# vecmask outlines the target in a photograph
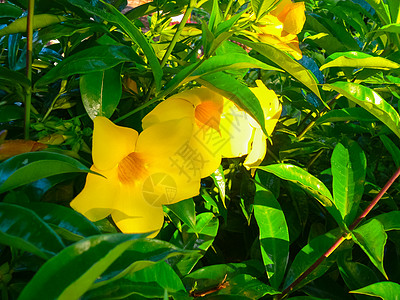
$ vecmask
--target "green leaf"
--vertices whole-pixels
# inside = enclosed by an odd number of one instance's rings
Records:
[[[51,203],[37,202],[34,202],[24,205],[33,211],[41,218],[47,223],[63,228],[77,235],[85,237],[95,235],[100,233],[99,229],[90,221],[85,217],[79,213],[69,208],[59,205]]]
[[[309,70],[293,59],[288,55],[282,51],[270,45],[263,43],[254,43],[244,39],[234,38],[234,40],[239,42],[250,47],[276,64],[306,86],[313,92],[321,99],[321,96],[318,87],[318,83],[316,79]]]
[[[399,167],[400,165],[400,150],[390,138],[385,135],[380,135],[379,137],[385,147],[391,155],[396,165],[396,167]]]
[[[167,90],[174,86],[188,82],[192,80],[195,80],[204,75],[205,75],[228,70],[233,70],[253,68],[259,68],[267,70],[282,71],[274,67],[266,64],[256,59],[251,57],[246,54],[238,53],[230,53],[230,55],[219,55],[213,56],[204,61],[200,61],[194,64],[189,65],[176,74],[173,79],[168,82],[166,86],[166,90]]]
[[[400,65],[394,62],[382,57],[376,57],[360,52],[354,51],[348,52],[336,53],[330,56],[326,59],[326,63],[321,66],[320,70],[333,67],[341,67],[362,68],[379,69],[386,70],[395,69],[400,67]]]
[[[334,229],[334,230],[319,236],[313,239],[304,247],[301,250],[296,256],[293,261],[287,274],[284,285],[284,288],[286,288],[312,265],[319,258],[333,245],[340,235],[340,229]],[[300,283],[294,287],[295,290],[318,278],[324,274],[331,266],[334,263],[337,251],[333,253],[321,263],[304,279]]]
[[[190,229],[195,231],[196,222],[195,205],[193,198],[189,198],[191,199],[184,200],[167,206],[179,219],[183,221],[183,223],[189,227]]]
[[[351,253],[351,249],[340,252],[338,256],[337,262],[340,274],[347,286],[350,290],[359,288],[373,283],[379,280],[374,271],[365,265],[361,263],[352,261]]]
[[[385,231],[396,230],[400,230],[400,211],[392,211],[390,212],[381,214],[374,217],[372,219],[378,220],[383,226]]]
[[[399,284],[394,282],[387,281],[385,282],[378,282],[356,290],[350,291],[350,293],[354,293],[367,295],[375,297],[378,297],[384,300],[395,300],[399,299],[400,291],[400,286]]]
[[[390,20],[391,19],[388,7],[384,0],[365,0],[375,11],[381,20],[384,24],[388,24],[391,23]]]
[[[256,184],[256,194],[254,200],[254,215],[260,232],[259,236],[262,256],[269,281],[272,287],[279,288],[281,282],[285,273],[289,255],[289,235],[288,228],[283,211],[282,210],[279,203],[274,196],[272,192]]]
[[[381,33],[379,32],[385,33],[383,32],[399,34],[400,32],[400,24],[398,23],[391,23],[393,24],[388,24],[383,26],[376,30],[376,32]]]
[[[30,83],[26,76],[18,72],[14,71],[11,70],[2,66],[0,66],[0,79],[3,80],[12,81],[12,82],[20,85],[26,88],[29,88],[31,84]]]
[[[80,8],[89,13],[91,13],[101,18],[106,21],[111,22],[115,25],[123,30],[130,38],[134,42],[139,45],[142,51],[143,51],[147,58],[154,76],[156,88],[159,90],[161,87],[161,81],[163,74],[162,68],[156,55],[153,49],[141,31],[125,16],[114,7],[110,4],[102,2],[110,11],[110,13],[104,11],[94,6],[90,3],[82,0],[68,0],[68,2]]]
[[[400,23],[400,2],[395,0],[388,0],[387,2],[391,18],[391,22],[396,23]]]
[[[23,10],[19,7],[10,3],[0,3],[0,18],[12,18],[14,19],[20,16],[23,12]]]
[[[177,229],[171,241],[170,242],[181,248],[187,250],[201,250],[197,253],[194,253],[190,256],[180,257],[180,256],[170,259],[170,263],[175,269],[179,270],[180,274],[185,275],[189,273],[204,254],[210,246],[211,246],[218,231],[219,223],[218,219],[211,213],[202,213],[197,215],[195,231],[187,226],[183,226],[181,234]]]
[[[24,119],[24,108],[20,106],[16,105],[4,105],[0,106],[0,123],[5,123],[17,120],[21,120]]]
[[[388,278],[385,271],[383,266],[384,250],[387,238],[387,235],[382,224],[376,219],[372,219],[372,220],[352,231],[352,236],[353,240],[360,246],[363,251],[367,254],[371,261],[384,276]]]
[[[183,281],[186,287],[192,291],[192,295],[197,295],[200,297],[203,293],[214,289],[218,286],[223,286],[223,288],[211,294],[216,296],[216,299],[220,299],[227,295],[234,295],[233,299],[242,299],[236,297],[246,296],[246,299],[259,299],[264,295],[268,294],[272,295],[280,292],[256,279],[263,276],[264,270],[262,264],[257,261],[246,261],[242,263],[216,264],[203,267],[192,272],[184,277]]]
[[[232,70],[254,68],[258,68],[266,70],[275,71],[283,71],[279,69],[264,63],[256,59],[244,54],[238,53],[234,53],[229,55],[217,55],[209,58],[203,62],[201,66],[188,77],[184,82],[194,80],[201,76],[217,72],[228,70]]]
[[[118,67],[100,71],[87,73],[82,75],[80,78],[80,90],[83,103],[87,113],[92,120],[97,116],[103,116],[110,118],[118,105],[122,94],[122,88],[120,70],[122,70]]]
[[[377,121],[377,118],[370,113],[362,107],[352,107],[350,108],[336,109],[329,111],[316,120],[316,124],[319,125],[327,122],[350,121],[359,121],[372,122]]]
[[[95,46],[81,51],[66,58],[50,70],[36,82],[35,86],[42,86],[62,78],[66,78],[69,76],[76,74],[84,74],[96,71],[101,71],[109,69],[123,62],[133,61],[137,60],[138,56],[132,48],[127,46],[116,46],[112,45],[110,46]]]
[[[265,127],[265,121],[264,114],[258,99],[248,87],[237,80],[233,77],[223,72],[216,72],[211,74],[205,75],[197,79],[198,82],[220,94],[234,102],[256,120],[260,125],[266,135],[268,136]]]
[[[0,164],[0,193],[7,191],[49,176],[74,172],[90,172],[90,169],[85,166],[75,159],[65,155],[51,152],[46,152],[43,151],[39,152],[35,152],[20,154],[9,159]]]
[[[41,219],[33,212],[30,210],[16,205],[5,203],[0,203],[0,242],[1,244],[10,246],[20,250],[32,253],[44,259],[48,259],[63,249],[64,245],[59,236]]]
[[[256,16],[256,21],[257,21],[264,15],[270,11],[280,0],[251,0],[251,3],[252,9]]]
[[[80,241],[66,248],[43,265],[23,290],[19,297],[20,300],[31,299],[78,299],[88,290],[96,279],[125,251],[133,244],[135,240],[144,235],[112,234],[107,234],[90,237]]]
[[[213,0],[213,4],[211,13],[210,15],[208,27],[211,32],[214,33],[215,33],[217,26],[221,23],[222,19],[221,11],[218,4],[218,0]]]
[[[304,190],[309,194],[315,198],[324,206],[339,225],[343,225],[343,221],[339,211],[334,205],[332,196],[330,192],[324,184],[320,180],[301,168],[290,164],[273,164],[271,165],[258,167],[258,169],[268,172],[272,173],[282,179],[290,181],[294,183],[300,187]]]
[[[67,20],[67,18],[63,16],[47,14],[37,14],[39,15],[34,15],[33,22],[33,29],[35,30],[36,29],[45,27],[53,24],[62,22]],[[0,36],[3,36],[9,34],[21,33],[26,32],[27,26],[27,17],[23,17],[16,20],[6,27],[0,30]]]
[[[367,87],[363,86],[359,84],[347,82],[341,82],[339,81],[334,83],[324,85],[329,89],[334,90],[362,107],[368,111],[375,116],[387,126],[400,138],[400,117],[396,110],[388,103],[377,93],[373,90]]]
[[[332,154],[331,161],[331,167],[333,178],[333,202],[340,212],[343,219],[348,226],[355,218],[357,213],[359,204],[363,195],[367,164],[365,155],[358,143],[351,140],[345,141],[346,142],[337,144]]]

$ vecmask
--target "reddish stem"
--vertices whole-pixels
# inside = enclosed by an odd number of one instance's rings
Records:
[[[336,241],[324,254],[320,257],[303,273],[285,289],[282,292],[277,299],[281,299],[287,295],[291,290],[304,279],[324,261],[328,256],[334,252],[334,250],[338,248],[345,239],[345,237],[341,235]],[[394,182],[400,174],[400,166],[397,170],[388,181],[378,194],[363,212],[349,227],[350,231],[354,230],[359,224],[368,214],[373,208],[377,204],[384,194]]]

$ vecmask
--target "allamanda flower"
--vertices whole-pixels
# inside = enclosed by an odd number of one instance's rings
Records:
[[[209,176],[219,165],[222,157],[238,157],[249,154],[243,164],[248,168],[259,165],[265,156],[266,150],[266,137],[257,122],[248,114],[236,106],[233,102],[205,87],[201,87],[176,94],[161,103],[142,120],[143,128],[162,122],[186,117],[191,118],[194,128],[189,144],[192,149],[196,149],[199,159],[196,163],[203,168],[202,177]],[[262,81],[257,81],[258,87],[250,89],[259,100],[264,112],[267,132],[271,134],[279,118],[281,111],[281,106],[274,92],[266,88]]]
[[[277,7],[258,21],[256,26],[257,34],[253,34],[247,31],[246,33],[255,37],[260,41],[276,47],[277,48],[290,54],[296,59],[302,59],[302,54],[299,45],[297,34],[300,33],[304,25],[306,19],[305,14],[305,6],[304,2],[300,2],[294,3],[290,0],[282,0],[277,6]]]
[[[238,107],[231,101],[224,99],[224,109],[221,117],[220,128],[224,133],[222,137],[226,136],[224,146],[221,150],[223,157],[239,157],[247,154],[247,156],[243,164],[248,169],[260,165],[265,156],[267,147],[266,141],[267,139],[260,126],[250,115]],[[257,87],[249,88],[258,99],[263,110],[264,115],[265,127],[268,135],[271,135],[279,119],[282,109],[282,107],[274,91],[270,90],[263,84],[261,80],[256,81]]]
[[[96,221],[102,219],[110,215],[120,230],[125,233],[141,233],[160,230],[164,220],[162,205],[175,203],[199,194],[200,176],[185,176],[177,165],[170,158],[180,152],[190,138],[193,128],[191,120],[187,118],[155,124],[142,131],[139,135],[135,130],[115,125],[105,117],[95,117],[94,122],[93,147],[92,151],[93,163],[91,170],[104,176],[88,173],[84,190],[71,202],[70,206],[91,220]]]

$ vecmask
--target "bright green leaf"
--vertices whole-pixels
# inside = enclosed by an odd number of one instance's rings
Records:
[[[96,279],[125,251],[139,238],[144,235],[111,234],[89,237],[66,248],[43,265],[24,289],[19,297],[20,300],[31,299],[41,299],[45,300],[49,299],[79,299],[91,286]]]
[[[366,68],[387,70],[399,68],[400,65],[394,62],[382,57],[376,57],[360,52],[353,51],[349,52],[336,53],[330,56],[326,59],[326,63],[321,66],[320,70],[333,67],[349,67],[358,69],[359,68]]]
[[[360,146],[354,141],[349,140],[342,143],[337,144],[332,154],[331,161],[331,167],[333,178],[333,201],[335,205],[339,210],[346,224],[349,226],[356,216],[358,209],[364,190],[364,185],[366,173],[366,157]]]
[[[371,261],[384,276],[388,278],[385,271],[383,266],[384,250],[387,238],[387,236],[383,226],[378,220],[374,219],[352,231],[352,235],[353,239],[369,257]]]
[[[356,290],[350,291],[350,293],[354,293],[367,295],[375,297],[378,297],[384,300],[397,300],[399,299],[400,291],[400,286],[398,283],[387,281],[383,282],[378,282]]]
[[[385,231],[394,230],[400,230],[400,211],[392,211],[387,213],[383,213],[372,218],[378,220],[383,226]]]
[[[388,103],[377,93],[373,90],[369,88],[359,84],[348,82],[341,82],[339,81],[334,83],[325,85],[328,89],[334,90],[362,107],[368,111],[375,116],[387,126],[400,138],[400,117],[396,110]]]
[[[332,196],[330,192],[324,184],[320,180],[301,168],[293,165],[287,164],[273,164],[271,165],[258,167],[258,169],[268,172],[272,173],[282,179],[290,181],[294,183],[299,186],[312,196],[316,198],[328,211],[336,221],[340,225],[344,224],[340,214],[340,213],[334,205]]]
[[[256,43],[241,39],[235,38],[234,40],[244,44],[259,52],[262,55],[266,57],[276,64],[306,86],[313,92],[321,99],[321,96],[318,87],[318,83],[316,79],[309,70],[293,59],[288,55],[282,51],[270,45],[263,43]]]
[[[260,232],[259,236],[262,256],[270,284],[275,288],[279,287],[285,273],[289,255],[289,234],[287,225],[284,214],[278,202],[271,191],[267,190],[256,184],[256,194],[254,200],[254,214]]]
[[[195,209],[195,204],[192,198],[185,200],[167,206],[179,219],[183,221],[183,223],[189,227],[190,229],[195,231],[196,222]]]
[[[36,29],[45,27],[53,24],[62,22],[67,20],[67,18],[63,16],[47,14],[39,14],[34,16],[33,21],[33,29],[35,30]],[[3,36],[9,34],[21,33],[26,32],[27,28],[27,17],[23,17],[16,20],[6,27],[0,30],[0,36]]]

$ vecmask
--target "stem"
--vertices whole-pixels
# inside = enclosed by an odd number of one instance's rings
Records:
[[[193,9],[195,6],[195,1],[190,1],[190,2],[185,12],[181,22],[180,22],[171,42],[168,47],[168,48],[162,59],[161,63],[161,67],[164,67],[166,63],[176,44],[177,43],[182,31],[186,24],[191,14]]]
[[[314,119],[314,120],[309,123],[297,137],[299,138],[297,139],[301,139],[310,128],[314,126],[317,120],[321,115],[323,113],[332,105],[333,105],[340,96],[342,94],[338,93],[333,99],[331,99],[327,106],[324,106]],[[312,114],[310,114],[306,116],[306,118],[310,116]]]
[[[342,242],[346,239],[345,236],[340,236],[336,241],[336,242],[303,273],[293,282],[279,295],[278,300],[284,298],[289,292],[293,290],[295,286],[301,282],[304,279],[326,259],[331,254],[340,246]],[[349,227],[350,231],[354,230],[359,224],[363,220],[379,201],[384,194],[399,176],[400,174],[400,168],[395,172],[378,194],[363,212]]]
[[[34,10],[34,6],[35,0],[29,0],[28,8],[27,25],[27,42],[26,65],[26,76],[31,83],[32,77],[32,59],[33,41],[33,26]],[[24,133],[24,137],[27,141],[29,138],[30,120],[31,106],[32,88],[31,86],[26,90],[25,101],[25,112]]]

